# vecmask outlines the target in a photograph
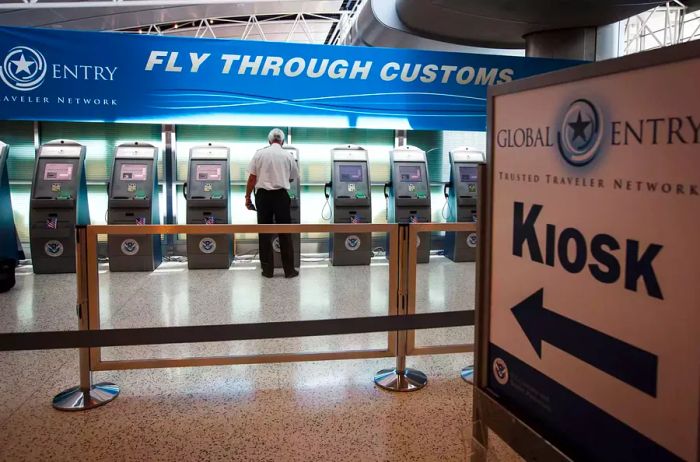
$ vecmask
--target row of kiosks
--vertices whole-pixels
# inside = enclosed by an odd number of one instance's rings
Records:
[[[35,273],[75,272],[75,250],[74,227],[90,223],[84,170],[85,147],[74,141],[54,140],[41,146],[38,151],[30,202],[30,241]],[[160,223],[157,170],[158,150],[155,146],[138,142],[119,145],[115,152],[109,191],[107,220],[109,224],[147,225]],[[188,180],[183,189],[187,202],[187,223],[211,225],[231,223],[230,196],[230,148],[210,144],[193,147],[190,152]],[[368,152],[360,146],[347,145],[332,149],[331,178],[324,191],[331,204],[333,223],[372,223],[372,215]],[[391,182],[385,185],[385,195],[388,199],[387,217],[389,223],[423,223],[431,221],[430,186],[426,153],[414,146],[404,146],[391,151]],[[450,153],[450,183],[445,187],[448,209],[448,221],[476,222],[478,164],[485,162],[483,152],[460,147]],[[111,271],[153,271],[162,261],[160,235],[110,235],[108,241],[109,262]],[[233,256],[233,238],[229,235],[188,235],[187,244],[188,266],[193,269],[230,267]],[[334,233],[329,240],[332,265],[368,265],[372,255],[371,233]],[[474,261],[476,243],[475,232],[446,233],[445,255],[455,261]],[[0,144],[0,201],[10,202],[6,170],[7,146]],[[292,223],[300,223],[300,204],[301,188],[298,180],[292,183],[290,192]],[[419,233],[417,262],[428,262],[430,253],[430,233]],[[10,205],[1,209],[8,213],[0,214],[0,224],[10,236],[15,234]],[[17,249],[10,240],[4,240],[1,255],[17,255]],[[296,265],[300,263],[300,234],[293,234]],[[286,149],[298,164],[300,152],[292,146]],[[275,254],[276,265],[282,265],[278,250]]]

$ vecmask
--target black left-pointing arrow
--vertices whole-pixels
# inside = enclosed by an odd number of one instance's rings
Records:
[[[538,355],[542,357],[542,341],[546,342],[564,351],[647,394],[656,397],[658,360],[657,356],[653,354],[547,309],[543,305],[543,289],[540,289],[512,308],[512,312]]]

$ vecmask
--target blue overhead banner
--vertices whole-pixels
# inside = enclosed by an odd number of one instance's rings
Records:
[[[399,49],[314,45],[233,40],[146,36],[123,33],[89,32],[20,28],[0,28],[0,120],[100,121],[192,124],[265,125],[459,130],[486,130],[486,87],[578,64],[574,61]]]

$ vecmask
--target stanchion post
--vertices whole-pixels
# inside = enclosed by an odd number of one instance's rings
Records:
[[[92,384],[92,373],[90,361],[90,348],[79,348],[79,355],[80,379],[79,385],[65,390],[61,392],[53,398],[53,408],[64,411],[78,411],[91,409],[105,404],[115,399],[120,391],[119,387],[112,383],[104,382],[96,384]],[[76,263],[77,297],[76,309],[79,320],[79,330],[89,330],[89,314],[88,305],[89,301],[87,259],[87,226],[76,226]]]
[[[406,357],[408,349],[408,331],[398,331],[396,337],[397,344],[396,367],[392,369],[383,369],[374,376],[374,383],[381,388],[390,391],[405,392],[419,390],[427,384],[428,378],[423,372],[406,367]],[[398,295],[397,299],[399,304],[397,312],[399,316],[407,316],[410,300],[410,294],[409,289],[412,279],[415,284],[415,277],[409,278],[410,271],[416,271],[416,235],[409,232],[409,225],[403,224],[399,226],[399,237],[398,248],[390,251],[399,251]],[[414,248],[411,253],[411,244]]]

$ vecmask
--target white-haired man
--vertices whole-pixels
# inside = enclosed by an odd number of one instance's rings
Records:
[[[249,176],[246,188],[246,207],[250,210],[257,210],[257,220],[259,224],[286,224],[291,223],[290,205],[291,201],[288,193],[291,181],[299,181],[299,175],[296,163],[292,155],[282,148],[285,137],[283,130],[276,128],[269,132],[268,138],[269,146],[257,151],[250,162],[248,169]],[[274,268],[274,257],[272,243],[273,234],[259,234],[259,253],[263,277],[273,278]],[[279,234],[280,251],[285,277],[290,278],[296,277],[299,273],[294,267],[294,252],[292,239],[290,234]],[[255,207],[251,199],[251,194],[255,190]]]

